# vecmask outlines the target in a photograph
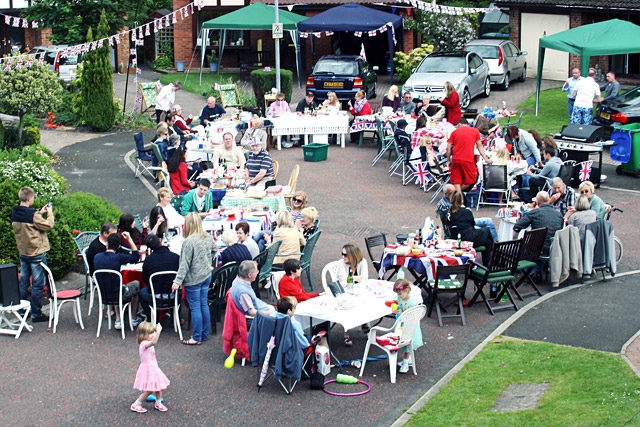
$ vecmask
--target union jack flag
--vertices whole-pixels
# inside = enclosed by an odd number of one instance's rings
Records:
[[[41,66],[44,64],[44,53],[41,53],[38,58],[38,65]]]
[[[12,68],[12,59],[10,56],[6,62],[6,64],[4,68],[5,71],[10,71]]]
[[[27,67],[31,67],[33,64],[34,59],[35,55],[31,54],[32,55],[28,55],[28,58],[26,64]]]
[[[21,55],[19,58],[18,56],[17,62],[15,68],[19,70],[22,69],[23,63],[23,58]]]
[[[419,184],[422,185],[429,181],[430,175],[428,168],[428,162],[418,162],[413,164],[413,173],[415,180],[415,184]]]
[[[581,167],[579,173],[579,178],[581,182],[584,181],[589,180],[592,170],[593,160],[588,160],[590,161],[585,161],[581,163]]]

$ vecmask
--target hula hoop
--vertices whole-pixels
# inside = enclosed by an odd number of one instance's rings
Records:
[[[360,380],[359,383],[363,385],[367,388],[363,391],[351,393],[341,393],[329,391],[326,388],[323,388],[323,391],[328,394],[334,396],[346,396],[344,397],[355,396],[364,395],[370,391],[371,387],[367,382]],[[325,382],[324,385],[326,387],[327,384],[337,382],[336,378]]]

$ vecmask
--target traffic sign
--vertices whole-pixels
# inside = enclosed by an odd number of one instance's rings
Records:
[[[274,39],[278,39],[283,38],[283,24],[281,23],[273,23],[272,26],[272,36]]]

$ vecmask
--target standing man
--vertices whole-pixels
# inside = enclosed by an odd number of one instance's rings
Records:
[[[601,102],[602,100],[600,88],[595,80],[596,72],[595,68],[590,68],[586,79],[582,79],[576,86],[574,92],[575,101],[570,121],[571,124],[578,124],[591,125],[593,117],[593,102]]]
[[[492,160],[488,158],[481,141],[481,137],[479,131],[475,128],[470,127],[465,118],[460,121],[461,126],[452,133],[449,139],[447,147],[447,157],[450,167],[450,181],[455,187],[456,191],[466,191],[475,185],[478,178],[478,170],[475,160],[474,149],[476,148],[487,164],[492,164]]]
[[[163,87],[155,98],[156,121],[159,123],[165,121],[166,114],[171,112],[172,107],[175,102],[175,93],[182,88],[182,83],[178,81],[167,85]]]
[[[309,91],[307,91],[305,97],[297,103],[296,112],[304,112],[306,108],[307,110],[312,111],[316,108],[316,104],[314,100],[314,93]]]
[[[575,102],[575,96],[574,94],[575,88],[578,82],[583,79],[578,68],[574,68],[572,71],[572,77],[568,78],[565,82],[562,88],[562,92],[568,92],[567,96],[568,100],[568,116],[570,120]]]
[[[612,100],[618,96],[620,92],[620,83],[616,79],[616,74],[612,71],[610,71],[606,74],[607,84],[600,90],[604,90],[605,94],[604,98],[602,102],[606,102]]]
[[[205,126],[214,121],[220,116],[225,114],[226,112],[222,106],[216,103],[216,98],[212,96],[207,99],[207,105],[203,107],[201,114],[199,118],[202,125]]]
[[[46,205],[38,211],[30,207],[34,204],[35,193],[31,187],[22,187],[18,193],[19,205],[13,207],[11,218],[20,260],[20,280],[19,284],[21,300],[27,300],[30,276],[33,280],[31,294],[31,308],[32,322],[48,322],[48,317],[42,314],[42,297],[45,279],[45,273],[40,263],[46,264],[46,254],[50,249],[48,238],[46,233],[54,227],[54,217],[51,205]]]

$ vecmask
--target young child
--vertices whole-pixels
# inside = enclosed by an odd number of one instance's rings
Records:
[[[285,316],[289,316],[298,342],[300,343],[301,348],[305,349],[310,345],[310,341],[304,333],[302,326],[297,319],[293,318],[297,304],[297,299],[291,295],[278,300],[277,307],[278,312],[274,314],[277,318],[281,318]],[[325,346],[329,346],[323,334],[318,334],[312,338],[314,342]],[[321,331],[325,331],[328,326],[325,322],[315,327],[313,332],[317,333]]]
[[[398,279],[394,284],[393,289],[396,293],[395,301],[398,305],[398,309],[392,312],[397,315],[410,308],[419,304],[415,297],[411,295],[411,283],[406,279]],[[408,346],[405,346],[399,349],[404,352],[404,357],[400,364],[399,373],[408,373],[410,364],[412,363]],[[414,351],[423,344],[422,333],[419,324],[414,333],[412,340],[412,346]]]
[[[156,395],[155,409],[164,412],[168,410],[166,406],[162,403],[162,390],[167,388],[170,382],[158,366],[154,347],[158,340],[163,327],[159,323],[155,326],[150,322],[142,322],[137,329],[137,341],[139,345],[139,351],[141,363],[137,372],[135,381],[134,388],[143,392],[134,403],[130,407],[131,411],[141,413],[148,412],[141,404],[152,393]]]

